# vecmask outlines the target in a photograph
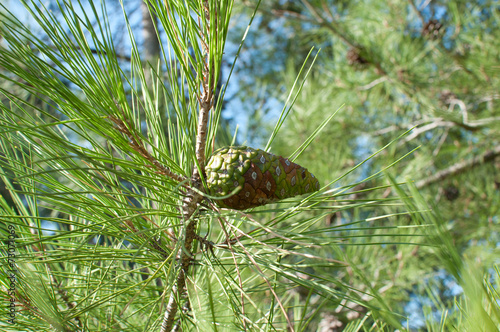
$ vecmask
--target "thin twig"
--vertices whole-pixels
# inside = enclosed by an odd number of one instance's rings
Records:
[[[442,134],[440,139],[436,147],[433,152],[433,156],[437,156],[441,148],[444,144],[446,140],[447,137],[450,130],[449,128],[446,128],[444,133]]]
[[[336,35],[347,44],[353,48],[361,51],[364,48],[356,42],[350,38],[342,31],[337,26],[334,21],[328,21],[318,12],[314,6],[310,4],[307,0],[302,0],[302,2],[309,11],[314,17],[319,25],[328,29]],[[378,64],[371,61],[374,64],[378,67]],[[384,74],[386,74],[384,70]]]
[[[154,238],[150,238],[145,234],[138,231],[131,220],[124,220],[124,225],[129,228],[131,232],[144,239],[151,245],[151,247],[158,251],[164,259],[167,259],[170,255],[166,250],[162,248],[160,240],[158,240]],[[156,228],[160,228],[157,226],[156,224]],[[148,221],[152,222],[151,220]]]
[[[158,173],[166,176],[170,178],[179,183],[186,181],[186,178],[173,172],[167,167],[160,164],[147,150],[138,136],[132,128],[131,124],[127,124],[122,120],[113,116],[110,116],[109,119],[117,125],[116,129],[122,133],[126,135],[129,140],[129,145],[144,158],[150,162],[157,169]]]
[[[441,119],[438,121],[432,122],[418,128],[415,128],[413,132],[409,135],[402,141],[398,143],[398,147],[399,146],[406,144],[406,143],[411,141],[421,134],[438,127],[452,127],[456,125],[456,123],[449,121],[444,121]]]
[[[413,9],[420,19],[423,26],[425,24],[425,20],[422,14],[418,9],[413,1],[414,0],[408,0],[408,1]]]
[[[418,189],[440,181],[450,176],[456,175],[465,172],[465,171],[474,167],[485,163],[494,161],[496,157],[500,156],[500,145],[484,153],[469,160],[465,160],[455,164],[446,169],[440,171],[431,176],[430,176],[423,180],[418,181],[415,185]]]
[[[386,76],[382,76],[368,84],[357,88],[355,89],[359,91],[368,90],[379,84],[389,80],[390,79]]]
[[[450,128],[456,126],[470,131],[474,131],[479,129],[484,126],[489,125],[493,122],[500,121],[500,117],[492,117],[475,120],[474,121],[460,122],[449,120],[447,120],[441,117],[437,117],[435,118],[428,118],[422,119],[411,124],[399,125],[391,125],[373,132],[373,135],[376,136],[383,135],[396,130],[407,130],[416,127],[412,134],[407,137],[400,145],[405,143],[413,139],[419,135],[427,131],[435,128],[440,127]]]

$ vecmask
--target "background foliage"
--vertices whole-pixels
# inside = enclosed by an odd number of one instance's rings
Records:
[[[498,172],[499,138],[499,11],[494,1],[465,2],[461,1],[310,1],[304,0],[233,4],[229,1],[205,2],[169,1],[167,7],[160,3],[112,2],[78,4],[69,1],[51,2],[47,9],[38,2],[25,2],[32,15],[26,21],[17,19],[15,1],[2,8],[0,28],[1,109],[2,233],[15,226],[18,270],[16,325],[9,324],[7,314],[0,319],[3,330],[69,331],[158,330],[179,273],[178,259],[186,240],[183,208],[185,192],[182,186],[197,167],[196,141],[203,84],[209,76],[216,96],[208,124],[207,153],[234,140],[293,158],[317,176],[324,187],[318,195],[301,197],[242,213],[216,209],[206,198],[196,213],[199,234],[219,245],[205,251],[195,239],[195,259],[177,318],[177,327],[186,330],[295,330],[299,331],[376,330],[497,330],[500,323],[498,302],[499,184]],[[8,289],[7,241],[1,283]],[[235,136],[235,125],[243,129]]]
[[[352,183],[414,148],[418,149],[393,167],[390,172],[397,181],[412,180],[452,235],[452,241],[462,260],[476,262],[467,269],[483,271],[486,279],[494,277],[498,248],[499,166],[497,157],[499,153],[498,67],[500,56],[498,41],[494,36],[499,33],[499,17],[496,2],[434,1],[360,1],[271,1],[262,4],[259,11],[258,28],[249,40],[252,61],[240,63],[242,69],[255,74],[244,94],[246,99],[256,100],[246,105],[264,105],[257,112],[252,113],[253,106],[246,110],[257,123],[252,128],[263,128],[272,111],[273,99],[280,99],[281,91],[288,89],[301,63],[299,54],[305,55],[312,45],[321,49],[312,72],[304,87],[291,115],[294,120],[287,123],[275,147],[281,154],[302,140],[313,122],[338,105],[346,104],[325,131],[305,152],[309,159],[321,161],[314,164],[312,171],[320,177],[339,176],[405,130],[412,129],[406,136],[344,179]],[[399,282],[393,298],[410,318],[409,327],[432,329],[433,323],[451,321],[460,310],[455,309],[454,298],[463,291],[449,275],[454,273],[441,261],[433,258],[434,249],[416,246],[379,249],[386,254],[359,252],[353,256],[374,262],[367,275],[379,276],[380,263],[403,258],[401,271],[383,279]],[[380,191],[370,191],[352,195],[358,199],[393,196],[394,188]],[[341,223],[352,219],[351,211],[334,213],[333,222]],[[376,178],[355,189],[366,189],[385,184],[384,178]],[[270,45],[277,45],[278,53],[272,51]],[[460,323],[453,323],[454,328],[460,329]],[[255,83],[263,88],[253,89]]]

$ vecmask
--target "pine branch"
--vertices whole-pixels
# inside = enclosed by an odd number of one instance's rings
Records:
[[[185,235],[184,248],[181,248],[179,252],[180,256],[180,266],[179,273],[170,294],[169,301],[166,308],[163,322],[161,328],[161,332],[171,332],[174,325],[175,318],[179,305],[178,301],[182,298],[185,291],[187,274],[193,257],[192,250],[192,243],[196,236],[196,230],[197,220],[194,216],[187,225]],[[198,203],[194,197],[187,197],[184,203],[187,211],[192,205],[196,205]]]
[[[199,111],[196,144],[195,150],[197,163],[194,168],[191,180],[193,188],[188,188],[186,195],[183,201],[183,222],[187,223],[183,248],[179,249],[180,263],[180,269],[175,283],[172,288],[161,328],[161,332],[170,332],[174,327],[175,318],[179,305],[178,301],[182,298],[186,287],[186,279],[193,256],[192,242],[196,237],[197,216],[195,214],[198,205],[202,198],[199,192],[203,189],[200,177],[204,174],[205,152],[208,118],[213,103],[215,87],[215,54],[210,53],[209,42],[208,37],[211,31],[210,26],[210,9],[208,1],[206,0],[203,3],[205,27],[201,42],[204,48],[205,54],[205,62],[203,68],[203,77],[202,92],[199,98],[199,103],[200,107]],[[214,22],[218,22],[216,16]]]
[[[361,50],[362,46],[358,44],[352,39],[347,36],[344,32],[339,29],[333,21],[329,21],[322,16],[316,9],[313,5],[312,5],[306,0],[302,0],[302,2],[314,17],[319,25],[324,27],[328,29],[342,40],[347,44],[353,48]]]
[[[211,55],[208,44],[208,35],[210,32],[210,26],[209,24],[210,20],[209,5],[207,0],[204,1],[205,17],[207,30],[203,36],[202,44],[206,55],[203,77],[203,91],[199,99],[200,107],[198,122],[196,144],[195,152],[199,168],[195,167],[193,177],[197,178],[201,175],[197,172],[204,174],[205,151],[208,119],[210,111],[213,105],[215,86],[215,74],[214,76],[215,66],[214,55]],[[217,22],[217,17],[215,17],[215,22]]]
[[[479,156],[473,158],[469,160],[465,160],[461,162],[457,163],[453,165],[448,168],[438,172],[431,176],[430,176],[423,180],[418,181],[415,185],[419,189],[440,181],[448,177],[460,174],[474,167],[490,162],[494,161],[496,157],[500,156],[500,146],[496,146],[496,147],[486,152]]]
[[[128,137],[130,146],[143,157],[151,163],[156,168],[159,173],[168,177],[179,183],[185,182],[186,178],[171,171],[169,168],[162,165],[148,152],[143,143],[139,139],[135,133],[130,124],[126,124],[124,121],[113,116],[110,116],[109,119],[117,125],[116,129],[124,134]]]

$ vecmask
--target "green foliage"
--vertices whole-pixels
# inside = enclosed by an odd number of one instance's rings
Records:
[[[441,253],[437,256],[433,244],[429,247],[418,244],[418,237],[410,237],[417,246],[393,245],[366,252],[351,251],[350,258],[366,254],[371,263],[363,266],[366,275],[379,276],[382,285],[395,285],[382,295],[393,310],[413,318],[407,325],[415,329],[450,330],[434,324],[441,313],[446,326],[459,330],[467,328],[458,304],[470,295],[466,292],[454,301],[446,287],[437,288],[432,280],[439,279],[444,267],[449,266],[446,275],[467,274],[469,270],[480,270],[478,280],[488,280],[499,262],[489,254],[497,251],[499,223],[499,188],[498,184],[499,128],[498,64],[500,60],[498,34],[500,22],[496,3],[492,1],[473,2],[439,1],[434,2],[304,0],[300,1],[267,1],[259,10],[260,28],[248,37],[252,43],[252,63],[241,67],[242,72],[255,73],[244,93],[246,99],[254,98],[287,104],[287,94],[300,71],[302,60],[313,46],[321,50],[315,56],[315,64],[303,86],[285,125],[273,142],[273,153],[287,155],[310,135],[313,127],[343,105],[334,117],[297,160],[300,165],[311,159],[317,161],[306,167],[319,178],[341,179],[333,185],[351,188],[349,184],[360,183],[344,193],[357,201],[393,197],[395,191],[384,177],[368,177],[409,152],[415,151],[394,165],[388,172],[398,182],[413,181],[427,201],[432,202],[439,215],[435,217],[448,232],[452,246],[439,249]],[[360,213],[368,220],[376,220],[381,213],[393,216],[382,223],[385,227],[403,226],[415,227],[414,221],[402,216],[400,207],[394,205],[370,209],[364,206],[358,211],[340,209],[326,218],[340,224],[353,222]],[[424,304],[429,297],[425,284],[432,285],[432,293],[439,298],[447,298],[442,304],[428,307],[428,313],[408,311],[405,306],[418,300]],[[381,275],[379,266],[399,256],[404,267],[392,275]],[[273,130],[266,120],[276,114],[271,110],[259,116],[262,121],[254,124],[254,128]],[[324,306],[321,310],[328,313],[321,322],[343,318],[335,310]],[[366,162],[360,163],[407,130],[408,134]],[[470,261],[473,256],[481,261],[480,267],[467,264],[460,270],[456,261]],[[271,41],[278,49],[271,57],[263,40]],[[261,67],[272,62],[272,69],[261,75],[254,67]],[[427,218],[421,225],[427,229],[433,225]],[[413,210],[417,215],[428,208],[421,206]],[[454,280],[465,290],[466,281]],[[262,106],[262,110],[271,109],[270,102]],[[244,13],[250,8],[242,6],[238,10]],[[373,231],[379,225],[372,221]],[[478,308],[469,310],[483,310],[477,300]]]
[[[37,2],[26,2],[25,7],[45,34],[42,38],[33,35],[30,28],[3,9],[1,32],[5,42],[0,51],[1,77],[11,84],[40,98],[44,106],[27,101],[7,88],[2,88],[1,121],[2,126],[1,155],[2,179],[9,191],[15,208],[3,201],[2,226],[15,226],[17,259],[19,269],[16,298],[19,307],[15,325],[3,324],[5,329],[59,330],[133,328],[149,329],[161,322],[158,312],[162,307],[175,273],[175,254],[183,242],[170,240],[181,236],[179,207],[183,197],[178,181],[192,172],[197,121],[195,115],[201,78],[181,69],[193,63],[181,63],[174,59],[186,59],[187,49],[176,48],[177,57],[168,58],[169,85],[165,86],[158,75],[153,83],[154,99],[147,92],[143,66],[131,29],[129,35],[132,44],[130,69],[124,70],[115,53],[104,6],[100,11],[91,3],[86,7],[74,8],[71,2],[59,2],[59,10],[68,29],[64,29],[56,15]],[[179,32],[198,33],[196,25],[182,28],[181,22],[169,22],[169,27]],[[199,4],[184,8],[182,3],[176,3],[174,9],[186,13],[202,10]],[[101,25],[92,26],[90,15],[100,18]],[[168,102],[161,109],[157,103],[162,94]],[[48,222],[57,223],[57,230],[46,229]],[[161,111],[168,114],[167,123],[162,123]],[[202,58],[201,50],[195,48],[194,55]],[[214,42],[210,48],[222,46]],[[220,113],[214,112],[214,122]],[[221,21],[229,16],[219,15]],[[216,127],[211,127],[212,137]],[[230,15],[230,9],[222,8]],[[188,14],[188,21],[194,22]]]
[[[6,238],[13,232],[15,241],[3,243],[2,292],[18,304],[15,325],[2,315],[0,326],[7,331],[56,331],[158,330],[169,314],[170,299],[179,308],[174,320],[183,331],[279,330],[308,331],[339,328],[349,331],[389,331],[414,325],[403,308],[417,296],[431,300],[422,312],[427,330],[493,330],[500,325],[498,286],[498,194],[494,162],[498,137],[498,79],[492,70],[498,62],[498,42],[493,33],[498,27],[498,15],[491,2],[476,4],[435,1],[426,10],[407,2],[349,1],[268,1],[247,14],[279,43],[260,43],[252,33],[245,48],[231,21],[232,0],[147,2],[166,38],[157,64],[145,64],[128,17],[124,14],[131,51],[125,58],[116,52],[106,7],[61,0],[50,11],[37,0],[21,2],[43,34],[38,35],[3,6],[0,16],[0,138],[0,175],[6,188],[0,200],[1,235]],[[252,118],[254,127],[267,130],[264,151],[287,156],[322,179],[321,190],[243,212],[219,208],[205,192],[205,159],[215,147],[235,143],[220,119],[228,81],[221,82],[225,47],[230,34],[241,44],[234,57],[253,51],[251,66],[238,69],[263,75],[238,86],[254,112],[257,98],[283,101],[282,113]],[[436,278],[443,270],[463,288],[463,294],[450,296]],[[17,269],[13,295],[10,264],[13,258]],[[195,194],[202,198],[189,214],[189,199]],[[407,179],[415,179],[424,196],[413,186],[406,188]],[[277,29],[267,11],[283,20]],[[275,66],[280,51],[289,62]],[[196,223],[196,237],[189,237],[189,226]],[[443,173],[456,163],[462,171]],[[437,311],[443,313],[439,322],[432,317]],[[470,154],[483,156],[471,164]],[[187,286],[176,291],[183,277]],[[184,270],[183,257],[192,257]],[[202,116],[210,111],[207,127]]]
[[[389,198],[360,201],[344,198],[350,186],[334,189],[326,187],[319,192],[246,213],[216,209],[207,195],[190,215],[186,192],[199,190],[191,177],[205,162],[196,145],[201,142],[209,155],[218,132],[222,102],[210,98],[218,79],[232,5],[230,1],[200,2],[149,3],[151,12],[157,16],[169,40],[162,53],[164,67],[144,66],[131,27],[127,25],[131,46],[129,69],[125,69],[114,49],[108,19],[93,27],[91,17],[106,18],[105,7],[74,8],[71,1],[58,2],[59,12],[67,28],[63,28],[58,17],[38,2],[24,2],[24,6],[45,34],[40,38],[13,15],[2,14],[1,34],[5,40],[0,51],[1,76],[7,83],[39,98],[38,104],[6,87],[1,88],[1,174],[12,204],[2,197],[2,232],[15,229],[16,292],[6,296],[15,299],[18,309],[15,324],[1,320],[4,330],[157,330],[170,311],[170,299],[179,301],[176,321],[185,330],[197,329],[306,330],[317,326],[318,304],[369,311],[372,319],[399,327],[399,320],[376,290],[372,277],[365,274],[363,266],[372,251],[367,246],[391,245],[390,237],[396,234],[407,244],[417,230],[396,227],[373,229],[363,214],[348,224],[323,224],[325,217],[337,209],[358,211],[362,207],[382,207],[398,203]],[[333,118],[333,112],[299,144],[291,160],[298,158]],[[187,277],[186,296],[180,282],[185,270],[179,263],[187,254],[193,257]],[[269,139],[268,149],[291,113],[286,107]],[[214,105],[205,135],[201,116],[207,102]],[[207,240],[186,236],[194,219],[199,222],[198,234],[207,234]],[[7,288],[9,281],[5,272],[1,281]],[[304,292],[309,296],[305,302],[299,295]],[[390,212],[378,218],[393,218]],[[187,244],[194,240],[193,253]],[[160,72],[168,73],[164,83]]]

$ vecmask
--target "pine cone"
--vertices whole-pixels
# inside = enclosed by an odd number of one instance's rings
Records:
[[[207,183],[209,192],[212,196],[226,196],[236,190],[235,194],[227,198],[216,201],[218,206],[241,210],[263,205],[283,199],[319,190],[319,181],[306,169],[280,156],[276,156],[261,150],[243,146],[227,147],[215,151],[208,161],[206,168]]]
[[[422,34],[423,36],[427,36],[432,39],[435,39],[439,37],[441,28],[442,28],[442,24],[437,20],[434,19],[429,21],[423,26],[422,30]]]

